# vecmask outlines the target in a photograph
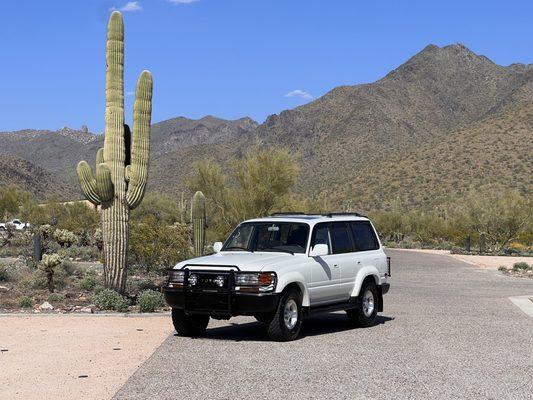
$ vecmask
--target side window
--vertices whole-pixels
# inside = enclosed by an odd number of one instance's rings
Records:
[[[329,232],[328,225],[326,224],[320,224],[314,229],[313,234],[313,236],[311,244],[311,247],[313,247],[317,244],[324,244],[328,245],[329,253],[329,254],[333,253],[331,251],[331,247],[329,237]]]
[[[353,248],[351,234],[348,224],[344,222],[334,222],[331,227],[331,238],[333,250],[333,254],[339,254],[353,252]]]
[[[375,250],[379,248],[378,241],[370,223],[365,221],[358,221],[356,222],[352,222],[350,223],[354,239],[356,251],[360,251]]]

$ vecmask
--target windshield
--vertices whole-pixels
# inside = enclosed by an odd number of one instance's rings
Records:
[[[244,223],[238,226],[228,239],[221,251],[265,251],[295,253],[305,253],[309,231],[309,225],[301,223],[279,222],[259,222],[255,223]]]

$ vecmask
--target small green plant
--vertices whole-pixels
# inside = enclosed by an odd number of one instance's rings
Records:
[[[63,247],[69,247],[78,242],[79,239],[77,235],[65,229],[58,229],[53,233],[54,238],[58,244],[59,244]]]
[[[29,308],[33,307],[34,303],[31,298],[30,298],[27,296],[22,296],[19,300],[19,306],[22,308]]]
[[[65,301],[65,296],[61,294],[57,293],[51,293],[48,298],[48,302],[53,303],[60,303],[64,301]]]
[[[155,312],[157,308],[164,306],[164,301],[162,293],[152,290],[146,290],[141,292],[138,298],[138,304],[140,312]]]
[[[502,265],[503,266],[499,266],[498,269],[498,271],[506,273],[507,271],[507,267]]]
[[[122,312],[128,311],[128,301],[116,291],[109,289],[103,289],[98,293],[93,296],[93,301],[100,309],[105,310],[112,310]]]
[[[92,270],[88,270],[83,278],[80,283],[80,289],[87,291],[91,291],[94,290],[97,284],[97,276],[96,271]]]
[[[529,269],[530,267],[528,263],[524,262],[518,262],[513,264],[513,270],[516,271],[524,271]]]

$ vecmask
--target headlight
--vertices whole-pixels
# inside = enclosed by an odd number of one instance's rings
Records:
[[[262,293],[266,292],[270,292],[274,290],[276,285],[276,274],[272,272],[252,273],[243,273],[239,272],[235,274],[235,290],[243,292]]]
[[[181,270],[176,270],[172,269],[170,270],[169,271],[169,279],[168,283],[169,287],[183,287],[184,279],[185,275],[185,271]]]

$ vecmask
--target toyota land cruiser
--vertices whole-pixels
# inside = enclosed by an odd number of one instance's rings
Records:
[[[389,291],[390,261],[385,254],[375,230],[369,219],[358,214],[333,213],[324,215],[281,214],[245,221],[236,227],[224,244],[218,242],[214,244],[214,254],[180,262],[171,271],[164,292],[167,303],[172,307],[172,320],[177,333],[182,336],[194,336],[202,334],[207,327],[210,318],[225,319],[239,315],[250,315],[266,325],[269,337],[282,342],[298,338],[303,318],[317,313],[345,310],[350,321],[356,326],[370,326],[374,324],[377,312],[383,311],[383,295]]]

